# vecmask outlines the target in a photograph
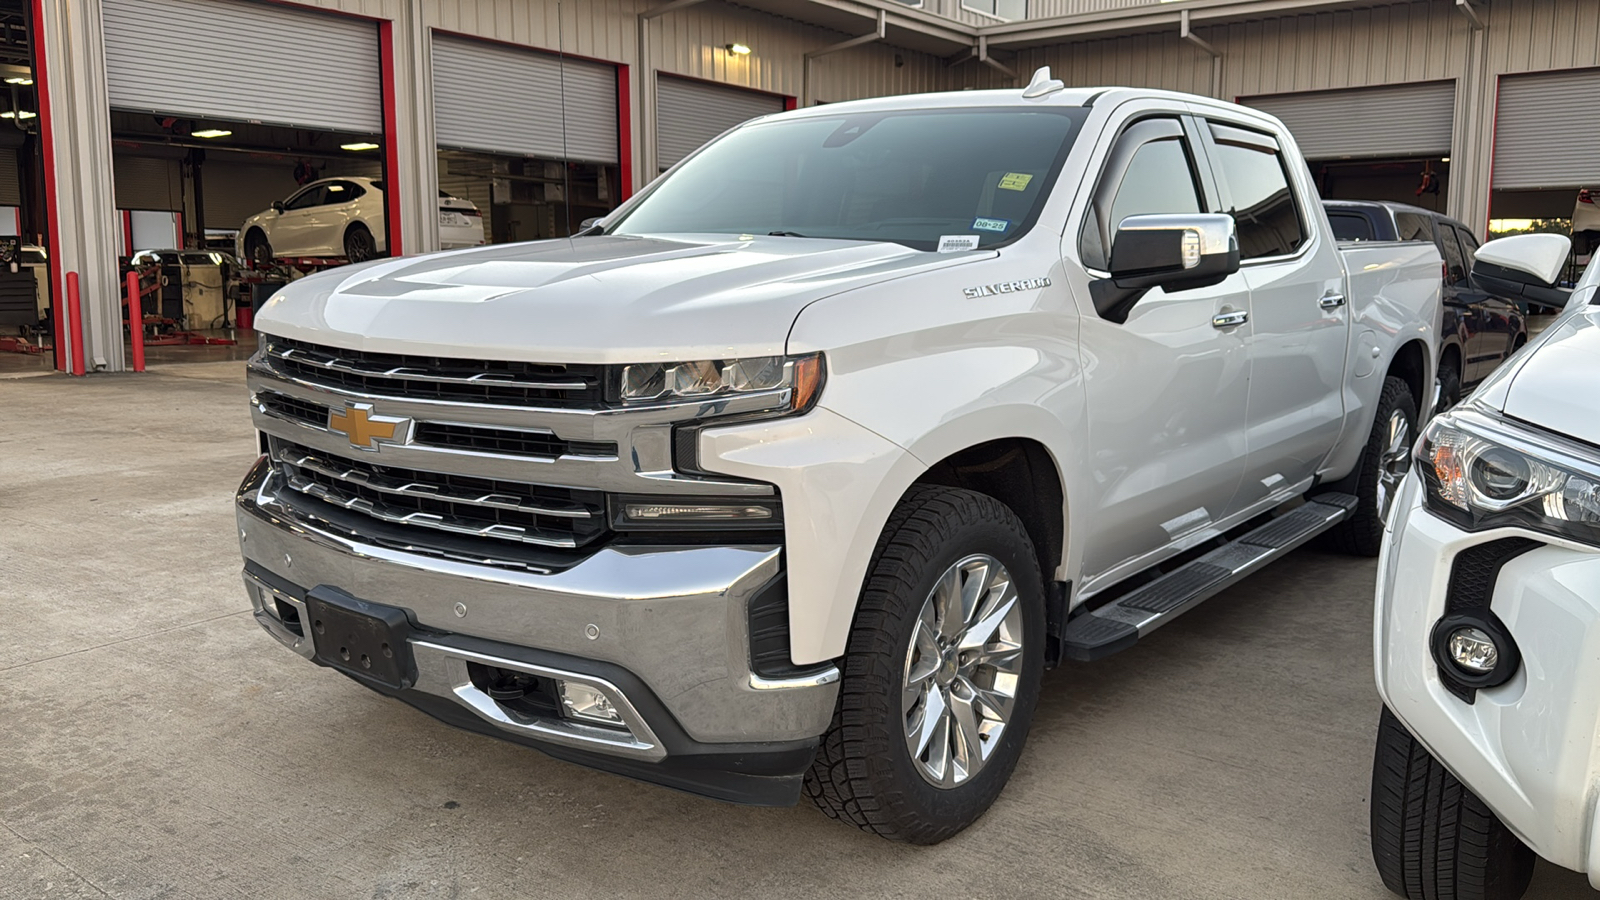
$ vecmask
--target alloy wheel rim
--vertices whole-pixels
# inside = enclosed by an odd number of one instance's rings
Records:
[[[366,261],[372,254],[372,247],[370,239],[366,236],[358,232],[349,238],[348,256],[352,262],[359,262]]]
[[[908,752],[919,774],[930,784],[945,789],[961,786],[981,771],[996,750],[1012,716],[1023,663],[1022,613],[1016,588],[1006,567],[991,555],[977,554],[959,559],[940,576],[921,608],[905,655],[902,684],[903,731]]]
[[[1395,409],[1391,414],[1388,425],[1385,447],[1380,463],[1377,498],[1380,519],[1386,520],[1402,480],[1409,471],[1411,462],[1411,426],[1403,412]]]

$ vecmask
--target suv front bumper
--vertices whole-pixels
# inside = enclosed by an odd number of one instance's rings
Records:
[[[315,635],[304,626],[306,593],[321,587],[403,610],[415,632],[408,638],[417,671],[414,683],[402,690],[351,677],[451,724],[538,748],[552,756],[723,800],[783,806],[797,801],[804,773],[833,713],[839,674],[831,665],[788,679],[765,679],[751,671],[748,604],[752,597],[783,575],[778,546],[607,547],[566,570],[545,574],[449,560],[371,545],[299,518],[275,499],[272,471],[263,461],[253,469],[239,490],[236,509],[248,591],[259,623],[275,638],[308,659],[315,658]],[[468,675],[469,663],[581,684],[604,694],[625,721],[626,728],[600,728],[562,717],[523,715],[487,695]]]
[[[1375,658],[1380,697],[1419,741],[1538,855],[1558,865],[1588,874],[1591,884],[1600,889],[1600,552],[1538,533],[1508,528],[1469,534],[1425,510],[1417,477],[1413,474],[1400,495],[1380,563],[1376,609]],[[1510,559],[1500,570],[1492,588],[1491,607],[1522,652],[1522,665],[1507,684],[1478,690],[1471,705],[1448,690],[1442,681],[1428,644],[1432,628],[1445,612],[1453,564],[1462,551],[1510,537],[1531,539],[1543,545]]]

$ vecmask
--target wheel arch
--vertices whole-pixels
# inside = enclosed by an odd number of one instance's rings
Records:
[[[1406,382],[1419,409],[1423,408],[1433,393],[1429,388],[1436,373],[1430,371],[1428,348],[1422,339],[1412,339],[1401,345],[1390,359],[1386,372],[1386,377],[1396,377]]]

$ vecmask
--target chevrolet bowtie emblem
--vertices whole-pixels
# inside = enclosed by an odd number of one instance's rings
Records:
[[[351,404],[345,409],[331,409],[329,414],[328,429],[346,436],[351,445],[356,448],[377,451],[379,441],[404,442],[411,419],[401,417],[387,417],[373,414],[371,404]]]

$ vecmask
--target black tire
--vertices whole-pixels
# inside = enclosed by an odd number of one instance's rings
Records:
[[[893,513],[876,546],[842,663],[842,680],[834,716],[805,782],[805,791],[826,815],[889,839],[918,844],[935,844],[956,834],[983,816],[998,796],[1019,760],[1034,713],[1042,674],[1044,627],[1043,587],[1036,554],[1022,523],[1010,509],[992,497],[966,490],[929,486],[913,488]],[[973,554],[988,554],[1009,570],[1022,618],[1020,671],[1010,719],[986,759],[967,780],[952,787],[937,787],[920,775],[907,744],[901,694],[914,629],[936,583],[953,565]]]
[[[1478,799],[1417,742],[1386,707],[1380,718],[1371,787],[1371,840],[1374,862],[1387,888],[1408,900],[1516,900],[1524,895],[1533,874],[1535,855]]]
[[[364,225],[358,222],[348,227],[344,237],[344,246],[346,258],[352,263],[360,263],[376,258],[378,254],[375,240],[369,229]]]
[[[252,229],[246,236],[244,247],[246,258],[259,265],[269,265],[273,262],[274,256],[269,240],[259,229]]]
[[[1384,498],[1391,500],[1398,487],[1398,480],[1385,489],[1386,476],[1398,465],[1401,478],[1409,471],[1411,445],[1417,435],[1417,406],[1409,386],[1400,378],[1390,376],[1385,378],[1372,429],[1356,470],[1339,482],[1330,486],[1332,490],[1356,495],[1358,502],[1354,511],[1343,521],[1325,534],[1324,544],[1339,552],[1357,556],[1374,557],[1379,554],[1384,530]],[[1406,436],[1398,460],[1392,457],[1390,423],[1397,413],[1404,419]]]
[[[1462,398],[1462,387],[1461,374],[1456,364],[1446,361],[1441,363],[1439,378],[1440,390],[1438,404],[1434,414],[1442,413],[1459,403]]]

